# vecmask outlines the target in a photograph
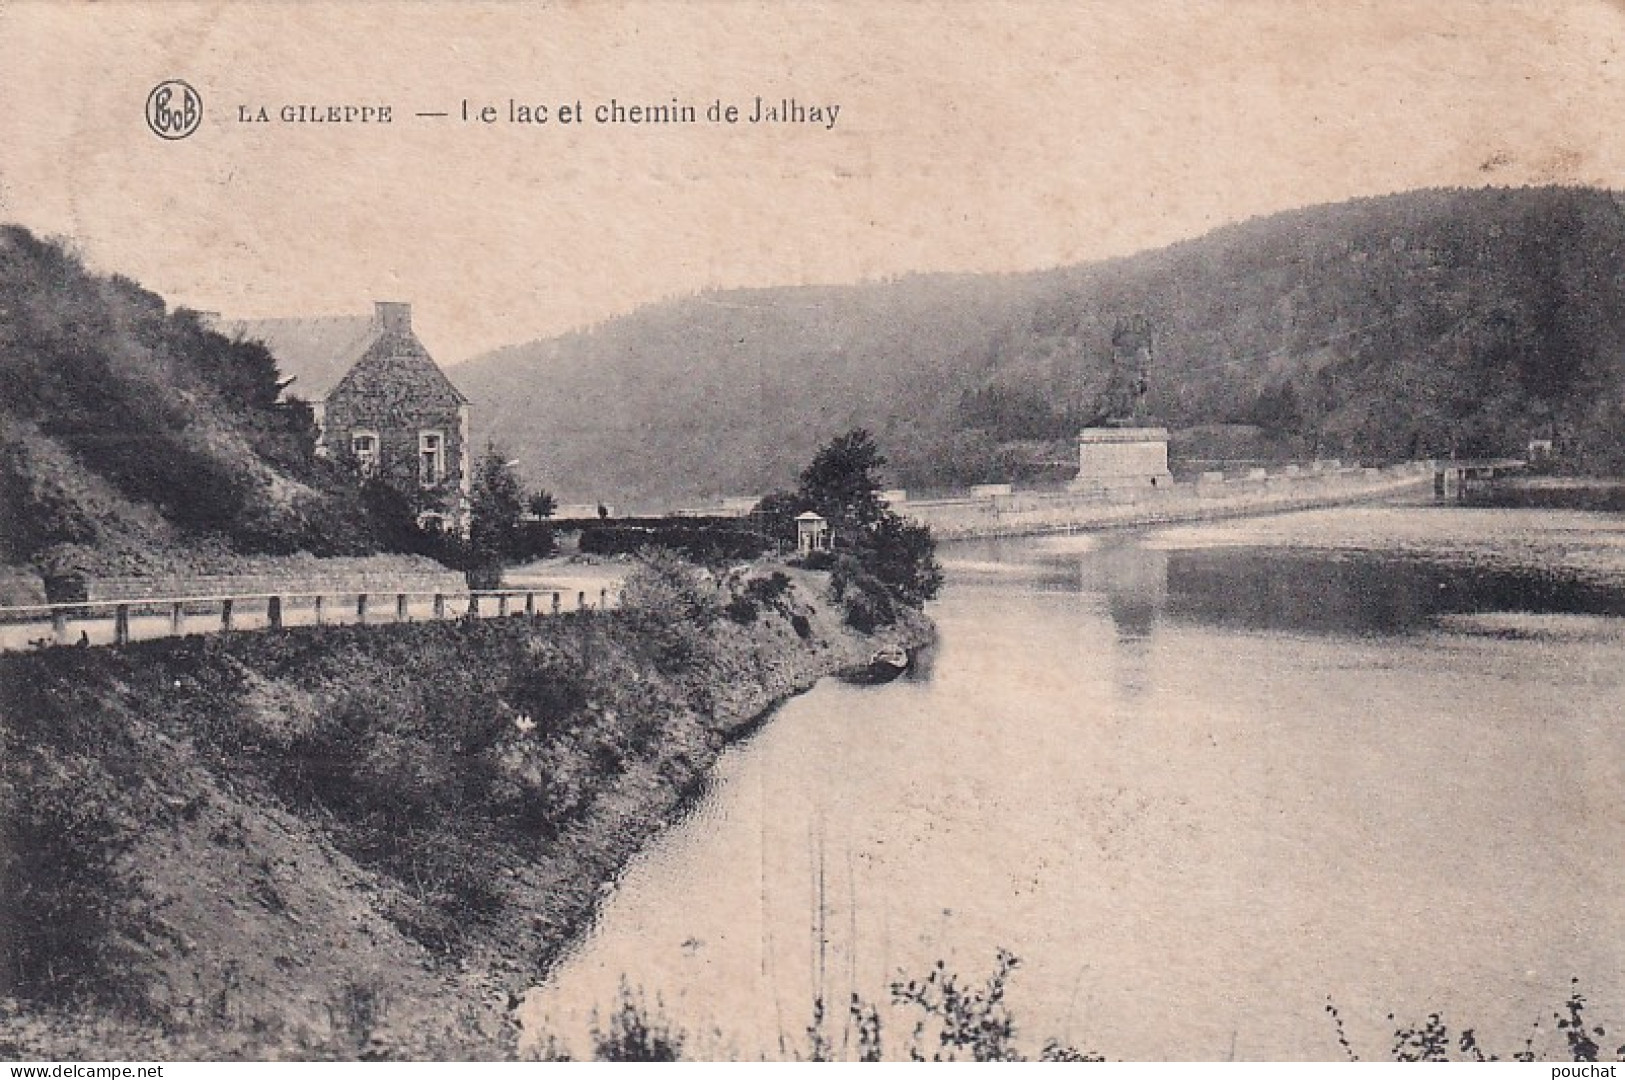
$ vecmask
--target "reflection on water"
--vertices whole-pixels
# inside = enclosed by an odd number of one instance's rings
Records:
[[[1509,1054],[1581,977],[1598,1017],[1625,1019],[1625,902],[1616,882],[1625,840],[1625,527],[1585,514],[1420,510],[1328,511],[1146,534],[954,545],[944,551],[950,583],[935,610],[940,640],[911,678],[873,689],[828,682],[786,706],[752,741],[728,751],[694,816],[656,841],[630,868],[592,935],[529,1004],[526,1016],[578,1043],[593,1008],[607,1008],[622,976],[662,998],[667,1016],[696,1035],[702,1053],[782,1057],[803,1049],[813,998],[885,1000],[887,982],[944,960],[967,978],[983,977],[1000,945],[1024,958],[1009,1000],[1031,1049],[1049,1036],[1124,1058],[1327,1058],[1341,1055],[1322,1008],[1334,996],[1358,1050],[1380,1058],[1391,1040],[1390,1012],[1418,1020],[1437,1008]],[[898,1014],[887,1030],[906,1033],[913,1018]]]
[[[1110,544],[1078,559],[1076,584],[1079,592],[1099,594],[1106,598],[1108,611],[1121,639],[1126,642],[1148,639],[1168,599],[1169,557],[1167,552],[1142,546],[1131,539]]]
[[[1394,556],[1375,553],[1327,553],[1234,549],[1222,551],[1181,551],[1171,553],[1168,566],[1171,616],[1252,630],[1350,634],[1391,634],[1421,631],[1433,626],[1440,615],[1506,612],[1625,615],[1625,591],[1614,585],[1591,583],[1563,571],[1530,566],[1506,568],[1443,564],[1418,555]]]

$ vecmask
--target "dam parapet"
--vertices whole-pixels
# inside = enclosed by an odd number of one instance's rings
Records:
[[[1371,469],[1334,462],[1317,462],[1272,468],[1251,468],[1235,474],[1209,470],[1188,481],[1147,483],[1143,486],[1113,486],[1055,491],[1021,491],[932,499],[910,499],[895,507],[900,514],[928,526],[939,539],[965,539],[1132,527],[1269,513],[1349,503],[1430,490],[1434,474],[1434,463],[1424,460]]]

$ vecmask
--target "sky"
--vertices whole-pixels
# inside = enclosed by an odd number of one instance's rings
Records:
[[[651,302],[716,288],[857,282],[922,271],[1022,271],[1128,254],[1276,210],[1422,187],[1557,183],[1625,187],[1625,6],[1614,0],[1101,0],[1097,2],[615,2],[480,5],[388,2],[88,4],[17,0],[0,4],[0,219],[71,240],[93,268],[126,274],[177,304],[239,317],[369,313],[374,299],[412,301],[419,336],[448,365],[493,348],[586,327]],[[202,95],[202,123],[187,139],[161,140],[148,129],[144,105],[154,85],[179,77]],[[279,110],[297,105],[390,105],[392,123],[280,123]],[[610,103],[694,105],[698,124],[596,123],[592,113]],[[840,108],[833,123],[749,124],[756,99]],[[546,125],[508,123],[509,101],[550,107]],[[739,123],[708,123],[706,105],[738,105]],[[579,102],[588,122],[559,123],[558,106]],[[240,122],[265,107],[272,123]]]

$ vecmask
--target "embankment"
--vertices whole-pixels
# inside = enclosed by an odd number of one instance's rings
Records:
[[[917,612],[872,637],[849,629],[822,576],[794,571],[789,580],[730,591],[698,580],[645,587],[623,610],[545,618],[320,628],[160,640],[116,648],[64,648],[0,657],[0,890],[0,1057],[490,1057],[504,1054],[510,995],[534,983],[591,916],[604,887],[649,836],[682,811],[722,749],[779,702],[836,669],[865,660],[881,641],[923,644],[931,625]]]
[[[904,516],[928,526],[938,539],[969,539],[1142,526],[1234,517],[1336,505],[1426,490],[1431,480],[1432,463],[1417,462],[1380,469],[1340,468],[1320,470],[1291,466],[1271,471],[1257,468],[1236,476],[1207,472],[1198,481],[1164,485],[1061,492],[1020,492],[976,498],[909,501],[895,508]]]

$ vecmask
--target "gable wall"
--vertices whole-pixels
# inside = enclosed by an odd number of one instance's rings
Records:
[[[323,414],[325,443],[331,454],[348,454],[352,434],[360,429],[378,433],[380,446],[379,473],[402,490],[415,490],[419,482],[419,432],[434,429],[442,434],[444,450],[444,474],[438,492],[442,509],[460,518],[472,455],[467,444],[466,407],[423,353],[415,357],[395,357],[373,354],[363,359],[327,397]]]

